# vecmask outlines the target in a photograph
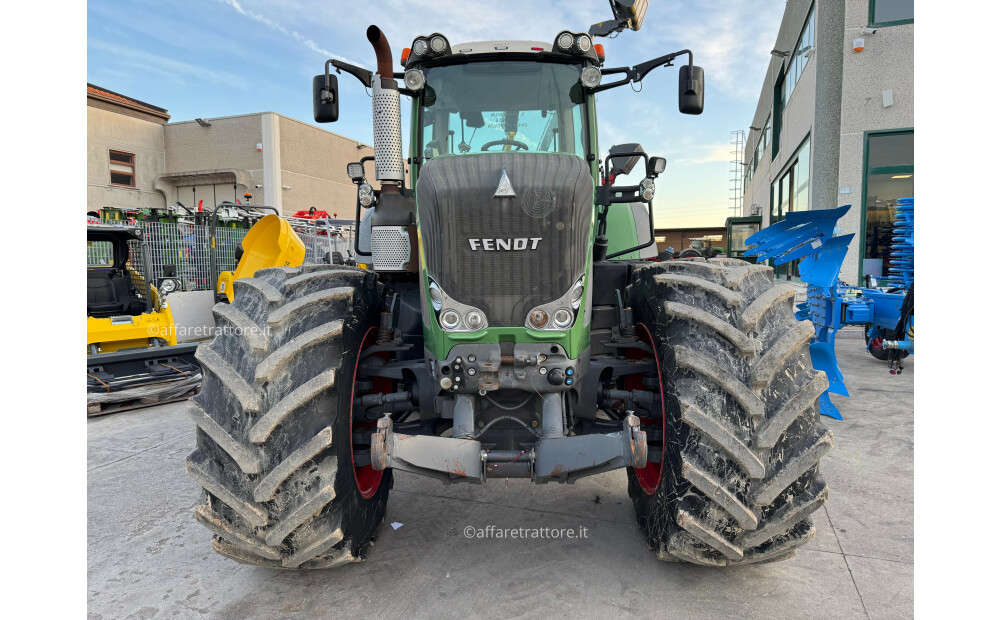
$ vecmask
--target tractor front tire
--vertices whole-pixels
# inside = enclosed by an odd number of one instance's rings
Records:
[[[197,426],[197,447],[187,460],[187,472],[203,489],[203,501],[195,510],[195,518],[212,532],[216,552],[242,563],[289,569],[324,568],[362,560],[384,516],[392,471],[357,474],[354,467],[351,417],[355,371],[360,351],[377,322],[381,299],[381,286],[372,272],[343,266],[311,266],[299,268],[282,267],[259,270],[254,277],[234,281],[235,302],[215,305],[216,337],[195,352],[205,374],[202,392],[190,402],[190,413]]]
[[[660,375],[663,431],[662,464],[652,462],[643,470],[628,469],[629,489],[639,524],[660,559],[718,566],[784,560],[813,537],[815,530],[809,515],[824,504],[829,493],[816,464],[833,446],[833,436],[820,422],[817,399],[829,385],[825,373],[812,369],[807,347],[814,333],[811,323],[797,321],[792,312],[794,289],[774,283],[771,268],[730,258],[672,260],[637,269],[627,291],[640,339],[644,336],[655,352]]]

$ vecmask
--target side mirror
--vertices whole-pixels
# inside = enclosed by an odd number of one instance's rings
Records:
[[[325,123],[337,121],[339,116],[339,100],[337,92],[337,77],[333,74],[329,74],[330,83],[329,90],[326,85],[326,75],[318,75],[313,78],[313,98],[314,120],[318,123]]]
[[[702,67],[690,65],[681,65],[679,73],[679,112],[686,114],[698,115],[702,113],[704,108],[704,72]]]

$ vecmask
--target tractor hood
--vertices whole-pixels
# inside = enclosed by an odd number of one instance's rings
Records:
[[[452,300],[483,310],[491,327],[521,327],[532,308],[563,298],[585,272],[590,246],[594,187],[588,164],[576,155],[548,153],[489,153],[472,155],[441,156],[422,165],[416,190],[423,250],[428,275]]]

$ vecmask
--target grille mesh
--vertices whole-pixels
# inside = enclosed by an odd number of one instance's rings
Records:
[[[372,239],[371,243],[373,268],[377,271],[397,271],[405,269],[410,260],[411,251],[408,232],[406,227],[393,226],[389,227],[372,227]]]
[[[565,294],[583,272],[590,247],[594,185],[587,162],[573,155],[540,153],[486,153],[434,158],[421,167],[417,188],[417,200],[427,271],[452,299],[484,310],[491,326],[523,326],[527,313],[537,305],[547,303]],[[494,198],[494,193],[505,168],[516,196]],[[487,250],[482,240],[490,240],[489,246],[512,248]],[[531,239],[539,239],[533,251]],[[478,241],[474,250],[469,239]]]

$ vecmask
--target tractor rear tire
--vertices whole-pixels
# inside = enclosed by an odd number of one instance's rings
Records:
[[[825,374],[812,368],[807,347],[814,333],[811,323],[797,321],[792,312],[794,288],[774,284],[772,268],[730,258],[663,261],[637,269],[627,292],[639,335],[648,332],[660,371],[663,424],[662,468],[655,471],[628,469],[629,489],[639,524],[660,559],[718,566],[785,560],[815,535],[810,514],[826,502],[829,490],[818,472],[818,462],[833,446],[833,436],[820,422],[817,399],[829,385]]]
[[[213,533],[212,547],[219,553],[242,563],[289,569],[325,568],[364,559],[377,527],[383,522],[392,471],[379,472],[368,478],[366,490],[361,491],[353,465],[351,407],[358,353],[377,322],[382,291],[374,273],[350,267],[321,265],[298,268],[281,267],[259,270],[254,277],[234,281],[235,302],[217,304],[213,311],[218,332],[213,342],[201,345],[195,353],[205,372],[202,392],[190,402],[190,413],[197,425],[197,447],[187,460],[187,473],[204,488],[203,501],[196,509],[195,518]]]

